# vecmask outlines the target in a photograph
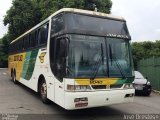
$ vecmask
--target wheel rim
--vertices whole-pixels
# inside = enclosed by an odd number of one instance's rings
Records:
[[[12,79],[15,83],[15,75],[16,74],[12,73]]]
[[[41,95],[42,97],[46,97],[47,92],[47,88],[46,83],[43,83],[41,86]]]
[[[13,78],[14,82],[16,82],[15,74]]]

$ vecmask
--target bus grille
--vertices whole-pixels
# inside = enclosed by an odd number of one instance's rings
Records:
[[[124,85],[122,84],[119,84],[115,85],[110,85],[111,90],[112,89],[116,88],[120,88]]]
[[[113,89],[120,88],[124,85],[122,84],[118,84],[116,85],[107,85],[109,86],[105,85],[92,85],[91,87],[94,89]]]

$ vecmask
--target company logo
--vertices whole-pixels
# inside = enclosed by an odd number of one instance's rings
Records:
[[[39,58],[41,63],[44,63],[44,57],[46,54],[46,52],[44,52],[40,54]]]
[[[18,55],[14,56],[14,61],[22,61],[23,59],[23,55]]]
[[[90,83],[92,85],[102,85],[103,83],[103,81],[99,80],[91,80]]]

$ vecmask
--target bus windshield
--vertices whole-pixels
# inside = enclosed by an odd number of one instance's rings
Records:
[[[129,40],[125,40],[117,38],[110,38],[93,36],[81,35],[70,35],[70,39],[69,46],[67,61],[66,62],[69,73],[68,72],[68,77],[73,78],[91,78],[95,76],[99,78],[104,77],[123,77],[123,75],[127,77],[132,76],[131,67],[132,66],[130,57]]]

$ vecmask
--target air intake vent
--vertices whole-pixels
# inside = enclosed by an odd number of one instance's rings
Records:
[[[91,87],[94,89],[113,89],[120,88],[124,85],[123,84],[120,84],[116,85],[92,85]]]

